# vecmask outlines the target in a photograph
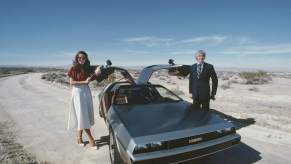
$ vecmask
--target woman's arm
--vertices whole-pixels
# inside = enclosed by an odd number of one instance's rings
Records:
[[[76,81],[72,79],[74,78],[70,78],[70,84],[73,85],[77,85],[88,84],[90,82],[90,78],[88,78],[84,81]]]

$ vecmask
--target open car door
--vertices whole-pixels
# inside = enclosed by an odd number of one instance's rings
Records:
[[[130,74],[127,70],[119,67],[114,67],[116,66],[111,67],[111,63],[109,66],[108,64],[105,66],[91,66],[90,68],[90,72],[92,72],[91,80],[98,80],[96,81],[100,82],[106,79],[112,74],[116,72],[120,72],[120,73],[123,77],[126,80],[132,84],[135,84],[135,82],[131,75]],[[93,73],[94,71],[97,67],[100,67],[101,71],[101,74],[97,76]]]
[[[135,81],[128,71],[125,69],[118,67],[111,66],[112,62],[108,60],[106,66],[100,66],[101,68],[101,75],[97,76],[94,73],[91,78],[92,80],[96,80],[100,82],[106,79],[112,74],[117,71],[121,73],[124,79],[128,81],[132,84],[146,84],[148,83],[151,76],[152,76],[153,72],[164,69],[168,70],[169,75],[174,76],[183,76],[183,77],[187,76],[190,72],[191,66],[189,65],[178,65],[174,64],[172,59],[170,59],[168,64],[154,65],[146,67],[142,70],[138,78],[135,83]],[[91,66],[91,72],[95,72],[93,71],[99,66]]]
[[[148,83],[151,76],[152,76],[153,72],[164,69],[168,70],[169,75],[174,76],[183,76],[183,77],[187,76],[190,72],[191,66],[189,65],[181,65],[169,64],[167,65],[155,65],[149,66],[143,69],[140,74],[139,78],[138,78],[136,83],[139,84],[146,84]]]
[[[135,81],[127,70],[119,67],[111,66],[112,65],[111,61],[108,60],[106,66],[100,66],[96,65],[90,66],[90,71],[92,75],[91,78],[91,80],[96,80],[99,82],[101,82],[106,79],[111,75],[117,72],[121,74],[123,79],[131,84],[135,84]],[[111,84],[104,88],[103,92],[100,93],[98,97],[99,99],[99,115],[104,118],[111,104],[111,100],[113,95],[113,93],[109,92],[107,92],[104,90],[108,89],[108,86],[114,86]],[[97,76],[96,75],[94,72],[98,66],[101,70],[101,74]]]

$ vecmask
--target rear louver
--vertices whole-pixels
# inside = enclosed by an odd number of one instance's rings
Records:
[[[176,148],[196,144],[202,142],[208,141],[222,137],[226,136],[227,135],[235,133],[235,128],[229,128],[229,129],[214,131],[215,132],[205,133],[200,135],[187,137],[183,138],[175,139],[176,140],[163,141],[162,140],[161,145],[153,147],[148,144],[144,147],[146,148],[139,149],[136,147],[135,146],[134,154],[145,153],[150,152],[163,150]]]
[[[231,129],[233,130],[227,132],[223,131],[217,131],[203,134],[195,136],[188,137],[172,140],[168,141],[168,149],[177,148],[177,147],[181,147],[194,144],[211,140],[225,136],[235,132],[235,129]]]

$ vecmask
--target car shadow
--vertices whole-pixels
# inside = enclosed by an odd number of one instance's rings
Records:
[[[210,111],[203,109],[197,108],[193,108],[193,106],[189,106],[188,110],[185,113],[185,115],[182,122],[186,120],[184,119],[192,119],[196,116],[200,117],[198,118],[202,118],[205,120],[200,120],[201,123],[209,121],[208,119],[210,118],[210,114],[214,114],[219,116],[221,118],[234,124],[236,128],[236,130],[238,130],[245,127],[255,124],[256,122],[254,118],[237,118],[230,115],[228,115],[219,111],[214,109],[210,109]],[[190,115],[194,115],[190,117],[189,117]]]
[[[185,162],[183,163],[190,164],[226,164],[230,163],[241,164],[251,164],[256,162],[262,159],[261,154],[261,153],[246,144],[242,142],[238,145],[232,148],[219,152],[212,155]],[[215,114],[226,120],[231,122],[232,123],[236,126],[236,130],[252,125],[256,122],[254,118],[247,118],[243,119],[234,117],[221,112],[211,108],[210,113]],[[207,113],[206,111],[202,113]],[[203,109],[198,109],[201,110]]]
[[[94,140],[97,147],[97,149],[98,149],[103,146],[108,145],[109,145],[109,135],[105,135],[107,136],[102,136],[98,139]],[[89,145],[89,141],[84,141],[84,142],[85,147],[88,143]]]
[[[262,158],[260,155],[261,153],[244,143],[242,141],[240,144],[232,148],[219,152],[209,156],[207,156],[193,160],[183,163],[186,164],[231,164],[251,164],[256,162],[262,159]]]
[[[214,109],[209,110],[213,113],[217,114],[218,115],[222,118],[227,120],[231,122],[235,125],[237,130],[241,129],[241,128],[249,126],[253,124],[255,124],[255,122],[256,122],[254,118],[245,118],[247,119],[236,118],[230,115],[228,115],[219,111],[218,111]]]
[[[212,155],[193,160],[185,163],[190,164],[194,163],[197,164],[208,164],[206,163],[213,164],[223,164],[227,163],[246,164],[251,164],[262,159],[260,155],[261,153],[246,144],[242,142],[240,144],[232,148],[216,153]],[[237,130],[251,125],[256,123],[254,122],[256,122],[254,118],[245,118],[247,119],[236,118],[230,115],[221,112],[211,108],[210,112],[218,115],[222,118],[227,120],[231,122],[235,125]]]
[[[98,149],[103,146],[108,145],[109,145],[109,135],[105,135],[107,136],[101,136],[99,139],[95,140],[96,145]]]

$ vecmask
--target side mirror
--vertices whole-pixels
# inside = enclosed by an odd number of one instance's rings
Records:
[[[106,63],[106,67],[113,65],[111,64],[113,63],[109,60],[107,60]]]
[[[176,65],[175,64],[173,59],[169,59],[168,64],[172,65]]]

